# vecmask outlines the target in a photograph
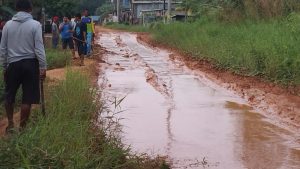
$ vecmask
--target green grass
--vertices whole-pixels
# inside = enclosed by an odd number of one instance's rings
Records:
[[[48,48],[47,50],[46,48],[47,62],[48,66],[48,70],[54,69],[57,68],[62,68],[69,64],[71,60],[71,54],[70,50],[67,50],[65,53],[63,50],[57,49]]]
[[[215,21],[203,19],[193,23],[175,23],[168,25],[160,25],[158,29],[151,30],[155,40],[159,42],[164,43],[177,48],[188,54],[190,54],[196,58],[209,60],[219,67],[230,70],[239,74],[252,76],[256,75],[274,82],[286,85],[300,85],[300,49],[299,47],[300,39],[298,35],[300,34],[299,19],[297,21],[289,20],[280,20],[254,22],[232,23],[222,23]]]

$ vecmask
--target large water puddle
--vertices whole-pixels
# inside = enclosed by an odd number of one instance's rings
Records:
[[[105,59],[106,63],[101,64],[103,71],[99,81],[99,85],[105,85],[104,98],[125,98],[121,103],[119,109],[123,111],[118,114],[121,119],[123,141],[127,144],[132,146],[134,152],[165,155],[174,163],[172,168],[205,168],[238,169],[244,168],[255,169],[293,169],[300,168],[300,139],[295,134],[274,125],[247,105],[245,101],[233,93],[222,88],[185,67],[182,63],[169,60],[170,53],[164,50],[154,49],[138,42],[135,34],[125,33],[102,33],[99,43],[106,49]]]

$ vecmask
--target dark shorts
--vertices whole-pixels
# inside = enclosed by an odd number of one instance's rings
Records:
[[[79,56],[80,55],[86,55],[87,51],[86,53],[86,44],[78,41],[76,41],[76,44]]]
[[[64,49],[68,48],[66,47],[69,46],[69,49],[74,49],[74,47],[73,38],[69,38],[67,39],[62,39],[62,48]]]
[[[40,100],[40,88],[39,84],[40,80],[39,73],[39,64],[37,59],[25,59],[20,61],[9,64],[9,66],[6,71],[5,80],[5,98],[7,103],[11,104],[15,102],[15,99],[17,91],[22,84],[22,104],[39,104]]]

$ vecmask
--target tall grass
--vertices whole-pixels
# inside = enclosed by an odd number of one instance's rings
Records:
[[[168,25],[160,25],[158,29],[152,30],[153,37],[157,41],[177,48],[197,58],[209,60],[217,65],[218,67],[228,69],[240,74],[247,75],[257,75],[277,83],[289,85],[300,85],[300,50],[299,46],[300,40],[299,36],[300,32],[299,21],[299,15],[293,14],[287,19],[282,20],[262,21],[257,22],[249,21],[244,21],[240,23],[223,23],[218,21],[205,19],[205,18],[193,23],[175,23]]]
[[[71,59],[71,52],[69,50],[65,51],[58,49],[47,48],[46,51],[47,58],[48,70],[57,68],[61,68],[64,67],[70,63]]]

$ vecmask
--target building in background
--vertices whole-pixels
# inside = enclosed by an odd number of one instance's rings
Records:
[[[134,18],[140,22],[138,23],[148,23],[154,21],[160,20],[161,19],[165,16],[166,12],[168,9],[168,0],[131,0],[132,5],[131,8],[133,16],[133,18]],[[172,0],[171,3],[171,10],[174,11],[176,7],[177,4],[181,3],[181,0]]]
[[[156,21],[161,19],[165,16],[166,12],[168,9],[168,0],[119,0],[119,8],[118,5],[118,0],[111,0],[115,7],[114,14],[112,15],[117,16],[119,9],[119,16],[118,20],[119,22],[135,24]],[[182,0],[173,0],[170,2],[172,2],[171,7],[173,12],[175,9],[177,4],[181,3]]]

